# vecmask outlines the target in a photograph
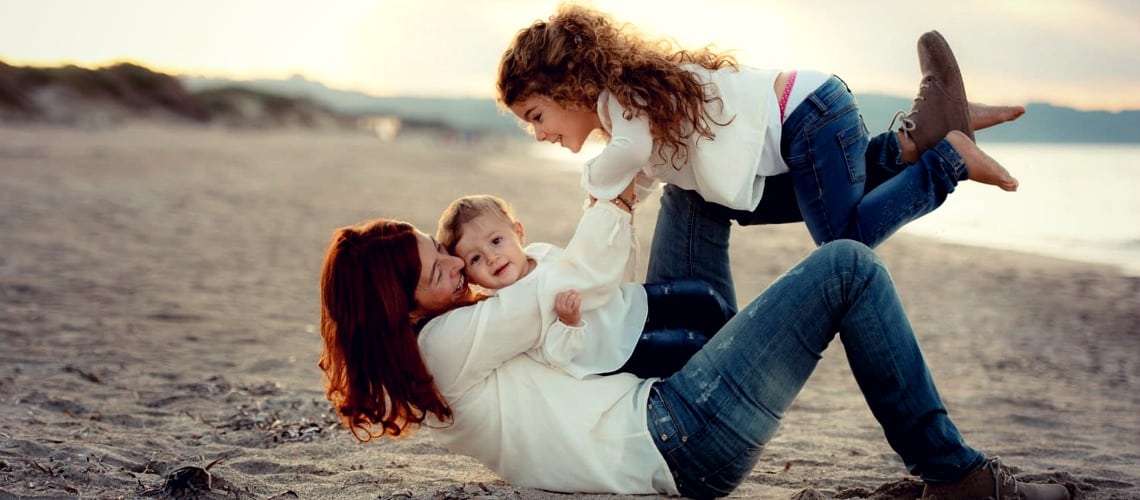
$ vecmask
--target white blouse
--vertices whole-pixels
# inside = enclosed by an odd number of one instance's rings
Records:
[[[601,92],[597,105],[603,126],[612,138],[601,153],[587,162],[581,181],[583,188],[597,199],[613,199],[624,189],[639,171],[656,180],[698,192],[705,200],[739,210],[754,211],[762,196],[765,177],[787,172],[788,168],[780,154],[779,142],[780,122],[778,106],[773,86],[780,71],[741,66],[738,70],[728,67],[713,71],[689,64],[686,69],[697,74],[701,81],[715,84],[722,103],[710,103],[710,126],[716,137],[711,140],[691,134],[688,157],[675,168],[670,162],[672,149],[665,148],[651,136],[648,117],[640,113],[627,120],[624,116],[625,110],[609,91]]]
[[[608,297],[591,297],[589,303],[584,299],[581,309],[581,325],[569,326],[556,319],[548,328],[543,345],[526,353],[530,356],[554,367],[559,368],[578,378],[593,374],[609,373],[618,369],[629,359],[643,330],[647,316],[647,296],[643,284],[626,282],[619,285]],[[575,272],[566,266],[563,259],[570,257],[561,248],[547,243],[534,243],[526,247],[526,254],[537,262],[537,266],[527,277],[549,273]],[[540,276],[539,292],[542,297],[552,297],[561,291],[556,288],[562,279],[556,276]]]
[[[514,485],[564,492],[639,494],[657,493],[678,494],[667,465],[649,435],[646,409],[651,382],[628,374],[576,377],[528,356],[526,352],[542,348],[553,331],[543,327],[554,323],[553,294],[571,288],[583,295],[583,309],[611,301],[624,274],[631,243],[630,215],[607,202],[600,202],[585,211],[573,239],[547,272],[534,273],[473,306],[456,309],[429,321],[419,334],[419,348],[437,387],[453,411],[453,423],[430,422],[430,432],[439,443],[451,450],[477,459]],[[581,251],[588,246],[595,247],[589,257]]]

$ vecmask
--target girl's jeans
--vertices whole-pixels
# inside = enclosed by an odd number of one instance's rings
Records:
[[[799,208],[817,245],[841,238],[857,240],[874,247],[903,225],[937,208],[966,173],[964,161],[945,139],[921,156],[916,164],[904,167],[898,164],[898,152],[889,149],[898,147],[897,137],[890,130],[870,141],[856,102],[848,88],[839,78],[833,76],[791,113],[782,128],[781,154],[789,167]]]
[[[716,288],[723,297],[735,305],[735,294],[729,269],[728,248],[730,223],[734,220],[742,226],[805,221],[817,245],[838,239],[854,239],[874,248],[903,225],[937,208],[966,174],[965,162],[945,139],[921,155],[918,163],[907,165],[899,161],[901,149],[895,133],[888,131],[870,139],[854,98],[840,78],[832,77],[791,112],[782,128],[781,153],[791,172],[767,178],[759,206],[751,212],[735,210],[705,202],[697,194],[669,185],[665,189],[653,239],[647,279],[651,281],[690,278],[703,280]]]
[[[676,280],[672,281],[644,284],[648,300],[648,316],[642,333],[628,361],[617,371],[632,373],[641,378],[664,377],[677,372],[735,313],[735,305],[726,301],[709,284],[696,280]]]
[[[824,245],[785,274],[735,316],[677,373],[657,383],[651,390],[648,411],[648,428],[674,475],[678,490],[687,497],[704,498],[728,495],[754,467],[765,444],[774,435],[783,416],[821,358],[821,354],[838,332],[853,374],[891,447],[899,454],[910,472],[930,481],[954,481],[982,465],[984,455],[966,446],[942,403],[887,270],[868,246],[842,239]]]

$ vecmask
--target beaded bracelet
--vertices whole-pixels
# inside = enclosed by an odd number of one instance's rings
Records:
[[[636,203],[625,200],[620,194],[615,199],[625,206],[628,211],[632,212]]]

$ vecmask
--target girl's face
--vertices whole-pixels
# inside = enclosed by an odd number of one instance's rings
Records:
[[[417,231],[416,235],[421,263],[421,273],[413,295],[417,305],[410,315],[421,317],[430,316],[446,310],[452,305],[470,298],[471,292],[463,272],[463,260],[449,254],[443,246],[427,235]]]
[[[587,139],[593,131],[602,127],[599,116],[594,110],[573,105],[568,109],[545,95],[532,95],[527,98],[514,104],[509,107],[514,114],[532,127],[537,140],[559,144],[574,153],[578,153]]]
[[[531,266],[523,247],[524,232],[521,223],[508,221],[502,215],[487,213],[476,217],[464,223],[461,231],[462,235],[455,245],[455,253],[464,261],[466,274],[471,282],[489,289],[499,289],[514,283],[529,273]]]

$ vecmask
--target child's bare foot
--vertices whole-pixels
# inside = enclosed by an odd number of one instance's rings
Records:
[[[900,161],[907,164],[915,163],[919,157],[918,149],[916,144],[910,136],[901,130],[895,132],[900,146]]]
[[[1019,183],[1002,165],[983,151],[967,136],[961,132],[955,130],[947,134],[946,139],[965,161],[969,180],[996,186],[1006,191],[1016,191]]]
[[[979,130],[1010,121],[1015,120],[1027,112],[1023,106],[994,106],[978,103],[969,102],[968,107],[971,123],[974,130]]]
[[[996,106],[970,102],[968,108],[972,127],[975,131],[987,128],[1003,123],[1016,120],[1022,116],[1026,111],[1023,106]],[[917,161],[919,156],[916,144],[909,135],[899,131],[895,131],[901,148],[900,159],[903,163],[913,163]]]

